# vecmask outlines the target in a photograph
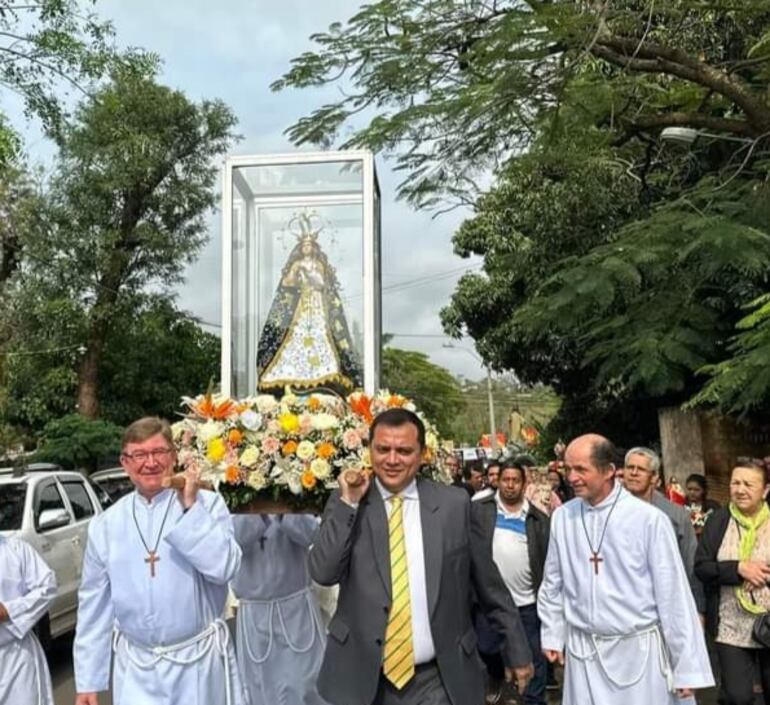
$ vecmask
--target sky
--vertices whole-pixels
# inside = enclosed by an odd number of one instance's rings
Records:
[[[118,45],[140,47],[159,54],[164,62],[160,81],[183,92],[192,100],[220,98],[232,109],[238,120],[237,132],[244,138],[230,149],[229,155],[284,153],[297,150],[283,133],[294,121],[337,95],[339,87],[271,92],[268,86],[286,71],[292,58],[313,48],[309,35],[326,29],[333,21],[344,21],[355,14],[362,2],[354,0],[175,0],[98,0],[94,8],[100,18],[113,21]],[[378,155],[376,162],[382,197],[382,240],[383,332],[396,334],[393,346],[427,352],[433,362],[474,380],[484,376],[470,339],[452,342],[443,337],[438,312],[448,302],[458,277],[469,268],[477,268],[478,260],[463,260],[452,253],[451,237],[468,212],[457,209],[436,217],[430,212],[419,212],[396,199],[396,187],[403,175],[394,175],[390,163]],[[221,322],[221,215],[218,210],[210,216],[210,241],[187,272],[186,283],[178,289],[178,303],[217,333]],[[27,146],[32,158],[51,149],[39,138],[31,137]]]

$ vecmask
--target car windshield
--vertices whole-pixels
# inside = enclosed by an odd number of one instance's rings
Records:
[[[0,493],[0,531],[9,531],[21,529],[26,489],[26,484],[4,484],[1,486]]]

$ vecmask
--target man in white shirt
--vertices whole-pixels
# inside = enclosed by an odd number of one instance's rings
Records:
[[[537,593],[542,580],[548,542],[549,526],[549,517],[528,501],[525,496],[527,482],[525,468],[512,461],[505,461],[501,467],[498,489],[494,495],[477,501],[482,533],[491,544],[494,560],[519,612],[533,655],[534,675],[523,695],[524,705],[545,705],[546,675],[546,662],[541,652],[540,637],[540,625],[536,605]],[[494,655],[485,658],[491,675],[499,674],[499,668],[495,670]],[[495,692],[492,687],[486,701],[493,703]],[[481,631],[488,628],[482,619]]]

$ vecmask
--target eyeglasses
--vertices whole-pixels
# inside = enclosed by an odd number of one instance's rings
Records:
[[[153,460],[158,461],[162,460],[171,453],[174,451],[168,447],[164,449],[156,449],[149,451],[137,451],[133,453],[123,453],[122,457],[130,461],[141,463],[145,463],[151,456]]]

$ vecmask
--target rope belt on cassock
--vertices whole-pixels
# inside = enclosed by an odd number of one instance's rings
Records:
[[[245,610],[239,608],[237,618],[238,629],[242,631],[244,643],[249,657],[256,664],[262,664],[269,658],[273,644],[273,613],[277,611],[280,626],[287,643],[291,651],[297,654],[307,653],[312,647],[315,642],[316,630],[321,634],[321,626],[318,622],[311,595],[311,588],[307,587],[297,592],[284,597],[268,600],[263,600],[239,598],[240,605],[262,605],[268,607],[268,643],[264,655],[258,657],[254,655],[249,641],[247,628],[251,621],[247,623]],[[309,643],[304,646],[297,646],[292,642],[287,629],[281,608],[281,604],[304,595],[311,619],[312,627]]]
[[[226,704],[232,705],[232,686],[228,655],[228,649],[230,641],[230,632],[224,620],[216,619],[207,628],[198,634],[184,641],[175,644],[151,647],[133,643],[122,634],[118,629],[114,629],[112,648],[115,653],[121,640],[124,642],[126,656],[133,665],[143,670],[152,670],[159,662],[164,661],[181,666],[187,666],[202,660],[214,649],[222,659],[225,673]],[[174,656],[177,652],[195,645],[199,645],[199,650],[189,657]],[[150,656],[145,660],[138,655],[139,650]]]
[[[604,635],[588,633],[570,626],[571,631],[588,636],[593,649],[590,653],[578,654],[572,648],[568,649],[569,655],[581,661],[587,661],[596,660],[609,682],[621,689],[631,687],[640,681],[646,671],[651,649],[650,641],[654,639],[657,643],[658,649],[659,666],[664,677],[669,691],[674,692],[673,673],[660,626],[656,623],[644,629],[626,634],[614,635]],[[646,637],[647,649],[638,675],[626,682],[621,682],[613,678],[605,664],[599,646],[601,642],[620,641],[639,637]]]

